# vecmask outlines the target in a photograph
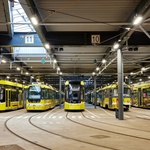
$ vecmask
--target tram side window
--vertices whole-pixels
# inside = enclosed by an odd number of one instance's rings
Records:
[[[143,89],[143,97],[145,98],[146,97],[150,97],[150,89]]]
[[[143,98],[147,97],[146,93],[146,89],[143,89]]]
[[[48,89],[46,89],[45,92],[45,99],[48,99]]]
[[[52,91],[50,90],[48,90],[48,99],[51,99],[52,97]]]
[[[42,89],[42,99],[48,99],[48,90],[46,89]]]
[[[48,89],[48,99],[50,99],[50,89]]]
[[[105,97],[109,97],[109,89],[105,90],[105,94],[104,92]]]
[[[150,97],[150,88],[148,89],[147,90],[147,97]]]
[[[54,100],[55,98],[55,93],[56,92],[52,91],[52,96]]]
[[[3,90],[0,86],[0,102],[4,102],[5,101],[4,98],[4,88]]]
[[[133,98],[137,98],[138,96],[138,92],[136,91],[134,91],[133,96]]]
[[[18,99],[19,101],[22,100],[22,92],[20,90],[18,94]]]

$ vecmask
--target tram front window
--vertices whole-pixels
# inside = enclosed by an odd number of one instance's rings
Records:
[[[31,101],[36,101],[36,102],[40,101],[41,97],[41,90],[40,86],[30,86],[29,89],[29,94],[28,99]]]
[[[126,97],[130,97],[130,89],[128,88],[124,88],[124,92],[123,96]]]
[[[128,88],[124,88],[124,92],[123,96],[126,97],[130,97],[130,89]],[[114,89],[114,93],[113,93],[116,98],[118,95],[118,89]]]
[[[69,86],[69,99],[71,103],[80,103],[80,83],[76,82],[78,83],[70,83]]]

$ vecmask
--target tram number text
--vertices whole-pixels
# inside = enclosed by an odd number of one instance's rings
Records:
[[[100,44],[100,35],[91,35],[91,43],[94,44]]]

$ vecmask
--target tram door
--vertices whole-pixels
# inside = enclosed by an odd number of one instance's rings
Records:
[[[9,108],[10,106],[10,102],[11,104],[10,100],[11,102],[11,90],[10,89],[6,89],[5,92],[5,97],[6,107]]]
[[[141,106],[142,102],[141,101],[141,88],[138,88],[138,106]]]
[[[112,89],[110,89],[109,92],[109,108],[113,107],[112,106]]]
[[[22,91],[21,90],[17,90],[17,94],[18,98],[17,96],[17,101],[19,101],[19,106],[20,108],[23,104],[22,103],[22,99],[23,95],[22,97]]]

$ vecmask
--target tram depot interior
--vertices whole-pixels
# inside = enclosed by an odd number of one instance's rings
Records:
[[[116,126],[119,120],[122,125],[122,121],[134,120],[139,133],[142,132],[141,139],[147,140],[150,147],[150,129],[148,126],[150,119],[150,114],[149,110],[150,106],[150,0],[55,0],[0,0],[0,120],[0,127],[3,128],[1,140],[0,149],[26,149],[60,149],[53,143],[50,147],[47,143],[42,144],[28,139],[27,147],[19,142],[12,142],[13,137],[10,136],[10,141],[7,140],[5,130],[10,131],[13,127],[9,129],[7,125],[12,124],[14,127],[17,122],[20,126],[19,120],[15,122],[11,117],[22,113],[27,114],[32,118],[30,121],[35,120],[31,117],[36,113],[42,114],[45,120],[51,112],[50,120],[54,112],[63,110],[63,115],[69,116],[73,118],[80,113],[87,119],[89,118],[83,113],[89,113],[109,125],[109,119],[105,118],[100,119],[100,113],[111,114],[111,120]],[[108,147],[106,140],[102,145],[93,144],[92,140],[89,142],[75,140],[77,135],[70,130],[69,134],[75,136],[70,139],[81,143],[74,149],[88,149],[88,143],[92,149],[126,149],[125,147],[115,143]],[[123,118],[120,119],[120,100],[119,93],[122,98]],[[138,119],[145,114],[147,118],[142,120],[145,123],[139,123]],[[60,141],[61,149],[68,149],[67,145]],[[145,125],[146,131],[140,129],[141,124]],[[30,95],[35,89],[39,95]],[[129,138],[139,138],[137,133]],[[129,144],[127,149],[134,149],[134,146]],[[96,130],[98,123],[93,124]],[[140,145],[136,149],[141,149],[142,145]],[[38,96],[42,99],[35,100]],[[87,120],[86,128],[89,127]],[[144,146],[143,150],[149,149]],[[82,110],[80,111],[69,111],[71,110]],[[107,130],[105,125],[104,133]],[[130,124],[130,129],[132,129],[132,124]],[[62,137],[66,138],[62,132]],[[29,111],[32,110],[37,110],[41,111]],[[16,101],[14,97],[18,97]],[[145,136],[143,132],[147,132]],[[46,126],[46,123],[41,125]],[[123,132],[123,137],[126,131]],[[144,140],[143,144],[147,143]]]

